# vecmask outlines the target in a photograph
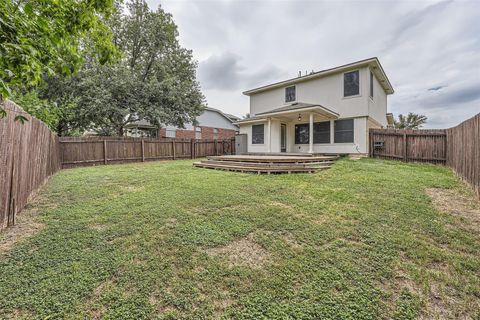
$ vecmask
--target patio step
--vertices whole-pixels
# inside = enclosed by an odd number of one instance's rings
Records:
[[[224,156],[211,156],[206,160],[199,161],[192,164],[196,167],[213,169],[230,171],[262,173],[270,174],[273,173],[311,173],[330,168],[333,163],[340,157],[336,155],[323,156],[325,155],[306,156],[300,155],[226,155]]]
[[[300,163],[259,163],[251,162],[231,161],[209,160],[204,160],[199,163],[208,164],[228,165],[237,166],[259,167],[263,167],[268,168],[268,167],[289,168],[296,168],[317,167],[315,168],[322,167],[329,167],[335,162],[333,161],[310,162]]]
[[[197,167],[212,169],[216,169],[228,171],[247,172],[252,172],[260,174],[263,173],[269,174],[274,173],[313,173],[321,170],[327,169],[331,166],[323,166],[319,167],[309,166],[300,167],[278,166],[253,165],[248,166],[242,165],[234,165],[229,163],[225,164],[211,163],[207,161],[203,161],[201,162],[195,162],[193,165]]]
[[[337,160],[340,156],[275,156],[277,155],[269,156],[263,156],[241,155],[228,155],[224,156],[211,156],[207,158],[208,160],[219,161],[247,162],[260,163],[283,163],[287,164],[294,163],[305,163],[320,162],[333,161]]]

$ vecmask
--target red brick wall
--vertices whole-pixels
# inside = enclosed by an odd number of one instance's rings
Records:
[[[195,138],[195,131],[193,130],[180,129],[176,129],[176,138],[181,139],[191,139]],[[229,139],[235,137],[235,130],[228,129],[218,128],[218,139],[220,140],[225,139]],[[214,128],[210,127],[200,126],[202,134],[201,137],[203,139],[214,139]],[[159,137],[162,138],[166,137],[166,129],[162,127],[159,131]]]

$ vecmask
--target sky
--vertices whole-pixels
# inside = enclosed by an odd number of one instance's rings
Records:
[[[480,1],[370,1],[234,0],[147,0],[150,7],[155,10],[160,4],[164,10],[172,14],[179,30],[179,39],[182,46],[192,50],[194,57],[198,62],[197,76],[209,106],[241,117],[249,112],[249,101],[242,91],[297,76],[299,71],[317,71],[372,57],[378,57],[395,90],[395,94],[388,96],[388,112],[393,112],[395,116],[412,112],[426,115],[429,119],[424,128],[444,128],[451,127],[480,112]]]

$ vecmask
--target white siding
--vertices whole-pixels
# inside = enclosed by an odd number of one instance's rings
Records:
[[[319,104],[335,112],[339,113],[341,118],[368,116],[369,114],[368,103],[369,77],[369,69],[365,67],[358,69],[353,69],[348,71],[359,70],[360,76],[360,93],[358,96],[348,97],[343,96],[343,72],[299,83],[296,84],[296,101],[306,103]],[[274,89],[254,94],[250,96],[250,112],[253,116],[258,113],[264,112],[290,104],[285,102],[285,87]]]

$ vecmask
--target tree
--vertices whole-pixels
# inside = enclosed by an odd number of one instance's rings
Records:
[[[104,63],[111,60],[115,55],[115,47],[111,40],[111,32],[102,22],[104,16],[108,16],[113,8],[113,0],[66,0],[56,1],[34,0],[0,0],[0,101],[10,96],[12,85],[20,89],[41,83],[43,74],[70,74],[79,68],[83,61],[83,51],[88,50],[95,52],[99,62]]]
[[[177,28],[170,14],[165,13],[160,6],[156,12],[151,11],[144,0],[135,0],[127,4],[128,13],[122,14],[120,10],[108,21],[113,34],[113,41],[122,53],[121,59],[116,63],[109,65],[101,65],[93,60],[85,65],[78,75],[78,82],[75,86],[78,97],[78,108],[83,109],[84,119],[92,120],[92,127],[104,133],[123,135],[125,126],[130,123],[144,118],[157,126],[161,124],[183,127],[186,123],[194,123],[196,117],[203,112],[204,97],[196,80],[196,63],[193,59],[191,51],[181,48],[177,40],[178,34]]]
[[[422,127],[427,121],[427,117],[425,115],[421,115],[410,112],[407,116],[400,114],[399,113],[398,120],[399,121],[395,121],[395,128],[398,129],[418,129]]]

